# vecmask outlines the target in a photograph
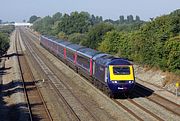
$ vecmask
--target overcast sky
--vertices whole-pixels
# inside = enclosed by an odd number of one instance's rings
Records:
[[[104,20],[109,18],[114,20],[118,19],[120,15],[122,15],[126,16],[132,14],[133,16],[138,15],[139,15],[141,19],[145,20],[149,20],[149,18],[167,14],[173,11],[173,10],[180,9],[180,0],[0,0],[0,19],[4,21],[11,21],[20,22],[25,19],[25,20],[29,20],[30,16],[35,15],[42,17],[55,14],[57,12],[66,13],[70,13],[74,11],[85,11],[98,16],[102,16]]]

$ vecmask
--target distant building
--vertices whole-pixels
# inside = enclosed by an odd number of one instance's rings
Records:
[[[34,24],[28,23],[8,23],[4,24],[0,24],[2,26],[12,25],[17,26],[24,26],[29,27],[33,25]]]
[[[33,25],[34,24],[28,23],[14,23],[15,26],[28,26],[29,27]]]

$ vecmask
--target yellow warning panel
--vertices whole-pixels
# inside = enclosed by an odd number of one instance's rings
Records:
[[[117,80],[121,81],[132,80],[134,80],[134,76],[133,69],[132,65],[127,65],[126,67],[129,67],[130,73],[128,74],[115,74],[113,68],[114,67],[118,67],[116,64],[116,66],[112,65],[109,66],[110,75],[110,79],[113,81],[119,81]],[[119,68],[120,67],[122,66],[119,66]],[[126,66],[123,66],[124,67]]]

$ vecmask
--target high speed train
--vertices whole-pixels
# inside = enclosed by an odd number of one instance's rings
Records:
[[[66,64],[85,77],[92,83],[100,89],[105,91],[109,93],[111,97],[112,97],[117,94],[127,94],[132,91],[132,90],[135,85],[135,80],[134,71],[132,63],[127,60],[128,59],[119,58],[112,56],[112,55],[100,52],[93,49],[78,45],[79,44],[74,44],[68,41],[62,40],[60,40],[54,37],[48,36],[41,36],[40,39],[40,44],[45,48],[56,56],[60,59]]]

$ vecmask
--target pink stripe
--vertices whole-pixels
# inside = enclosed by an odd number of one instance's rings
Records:
[[[77,58],[77,53],[75,51],[74,58],[74,64],[76,64]]]
[[[92,76],[92,59],[90,59],[90,76]]]
[[[66,48],[64,48],[64,59],[66,59]]]

